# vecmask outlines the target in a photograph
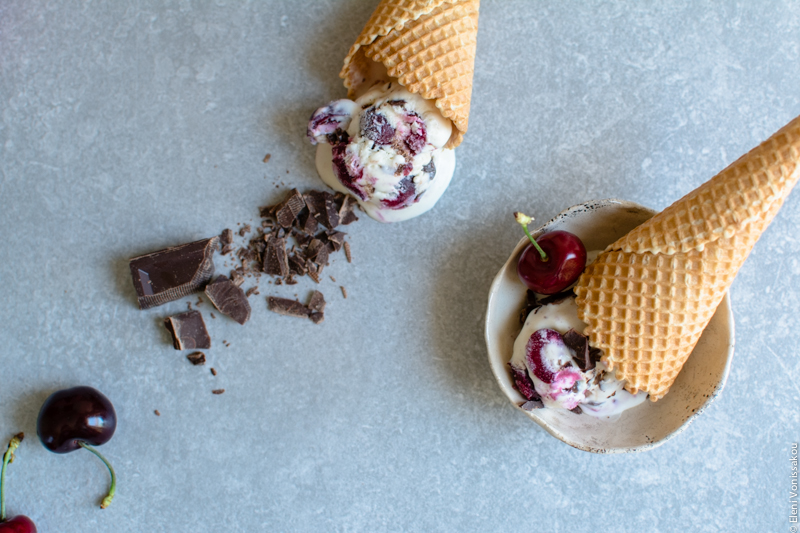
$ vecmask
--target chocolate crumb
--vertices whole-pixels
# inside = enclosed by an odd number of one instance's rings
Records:
[[[154,414],[157,416],[161,416],[161,415],[160,411],[156,409],[155,411],[154,409]]]
[[[254,294],[257,294],[258,291],[256,286],[253,287],[249,288],[245,293],[248,298]]]
[[[344,286],[340,286],[341,291],[344,299],[347,299],[348,294],[346,289]]]
[[[332,276],[329,276],[329,278],[330,278],[332,282],[336,283],[336,279]]]
[[[309,317],[310,313],[309,309],[298,301],[289,299],[270,296],[268,299],[268,308],[269,310],[282,315],[303,318]]]
[[[242,228],[240,228],[238,234],[242,237],[243,237],[248,233],[251,231],[251,227],[249,224],[245,224]]]
[[[210,371],[213,376],[217,376],[217,371],[212,367],[211,366]]]
[[[220,236],[220,244],[224,246],[232,244],[233,240],[233,231],[230,229],[225,229]]]
[[[216,395],[220,395],[224,393],[225,393],[225,389],[214,389],[216,390],[212,390],[212,393]]]
[[[350,246],[349,242],[345,241],[343,245],[344,247],[345,255],[348,263],[352,263],[352,259]]]
[[[263,163],[267,163],[270,159],[271,157],[271,153],[270,155],[269,153],[265,155],[262,161]]]
[[[216,317],[213,312],[211,312],[209,313],[212,319],[215,319]]]
[[[196,366],[200,365],[204,365],[206,361],[205,353],[197,351],[187,355],[187,359],[194,365]]]

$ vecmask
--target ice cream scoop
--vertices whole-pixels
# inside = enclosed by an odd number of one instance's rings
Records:
[[[529,401],[540,399],[544,407],[574,410],[580,406],[580,412],[597,417],[614,416],[643,402],[648,397],[646,393],[631,394],[624,389],[624,382],[617,379],[602,362],[583,361],[584,356],[568,343],[564,336],[571,335],[581,336],[587,325],[578,319],[574,296],[535,308],[528,316],[522,329],[515,342],[512,357],[509,363],[516,387]],[[531,388],[536,392],[531,396]]]
[[[355,100],[338,100],[316,110],[309,121],[307,136],[312,144],[318,144],[316,160],[317,169],[323,181],[333,189],[354,196],[369,216],[381,222],[395,222],[405,220],[426,212],[438,201],[451,180],[455,166],[455,151],[444,147],[452,136],[453,126],[449,119],[444,118],[432,102],[410,92],[394,80],[384,83],[378,83]]]

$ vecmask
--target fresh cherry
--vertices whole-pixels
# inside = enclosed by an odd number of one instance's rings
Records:
[[[6,518],[5,501],[5,473],[7,465],[14,461],[14,451],[18,448],[24,437],[24,433],[19,433],[13,437],[9,443],[8,448],[3,457],[2,466],[0,469],[0,533],[38,533],[35,525],[31,519],[23,515],[18,515],[8,519]]]
[[[109,462],[96,450],[90,445],[101,445],[109,441],[116,430],[116,414],[113,406],[106,396],[91,387],[81,386],[54,392],[44,403],[39,414],[37,424],[37,433],[43,445],[52,452],[61,454],[84,448],[96,455],[107,467],[111,476],[111,484],[108,494],[101,503],[101,508],[106,508],[112,501],[116,487],[116,478],[115,473]]]
[[[515,213],[515,218],[522,227],[531,242],[525,249],[518,260],[517,271],[520,279],[527,287],[535,292],[546,295],[555,294],[564,290],[576,281],[585,268],[587,255],[584,245],[576,235],[562,230],[551,231],[534,240],[526,227],[533,219],[521,213]]]

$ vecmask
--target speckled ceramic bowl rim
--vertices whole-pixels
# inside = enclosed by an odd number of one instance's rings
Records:
[[[583,445],[571,439],[546,423],[529,415],[506,393],[505,386],[492,363],[495,359],[504,360],[504,354],[493,354],[490,339],[493,333],[490,321],[490,311],[504,274],[508,268],[514,268],[511,263],[528,243],[527,237],[523,237],[516,246],[492,282],[489,293],[484,333],[490,367],[500,389],[512,404],[554,437],[575,448],[592,453],[603,454],[641,452],[651,450],[662,445],[686,430],[694,420],[704,412],[720,395],[728,380],[735,347],[735,325],[728,292],[723,298],[717,311],[723,310],[726,314],[729,328],[727,354],[721,378],[703,404],[697,411],[687,417],[681,425],[659,440],[633,447],[598,448]],[[599,209],[609,205],[616,205],[645,211],[655,216],[656,211],[633,202],[610,198],[612,199],[594,200],[573,206],[563,211],[531,233],[535,239],[553,225],[573,216],[577,212]]]

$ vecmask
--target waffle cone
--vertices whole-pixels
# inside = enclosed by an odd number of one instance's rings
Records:
[[[446,147],[453,148],[460,144],[468,127],[476,46],[479,0],[383,0],[374,12],[346,57],[340,74],[351,98],[369,77],[373,63],[384,65],[388,74],[411,92],[433,101],[444,117],[449,118],[456,127]]]
[[[615,371],[618,379],[627,381],[626,387],[630,392],[647,391],[654,402],[667,393],[754,245],[780,208],[800,176],[800,120],[799,116],[763,143],[735,162],[715,177],[608,247],[586,270],[576,286],[578,317],[589,325],[586,331],[592,345],[604,351],[603,361]]]

